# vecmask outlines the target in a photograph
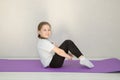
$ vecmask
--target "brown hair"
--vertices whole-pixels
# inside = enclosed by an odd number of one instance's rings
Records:
[[[42,22],[40,22],[38,26],[38,31],[40,31],[43,26],[43,25],[47,25],[51,27],[51,26],[48,22],[44,21]],[[43,38],[39,35],[41,34],[38,34],[38,38]]]

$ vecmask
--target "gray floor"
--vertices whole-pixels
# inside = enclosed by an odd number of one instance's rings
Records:
[[[0,80],[69,80],[67,79],[72,80],[120,80],[120,73],[60,73],[62,72],[58,73],[60,72],[54,73],[56,72],[16,72],[18,73],[14,72],[0,72]]]

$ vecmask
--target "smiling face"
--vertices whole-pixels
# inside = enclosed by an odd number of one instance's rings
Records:
[[[45,38],[46,39],[50,37],[51,33],[51,27],[47,24],[43,24],[45,25],[42,25],[40,30],[38,30],[38,34],[39,34],[41,38]]]

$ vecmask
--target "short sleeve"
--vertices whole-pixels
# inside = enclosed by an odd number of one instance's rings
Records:
[[[53,44],[48,40],[42,40],[39,44],[39,48],[43,49],[44,50],[49,52],[52,51],[53,48],[55,47],[54,44]]]

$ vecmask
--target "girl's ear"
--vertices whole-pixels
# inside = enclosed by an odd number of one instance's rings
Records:
[[[40,30],[39,32],[38,30],[38,34],[41,34]]]

